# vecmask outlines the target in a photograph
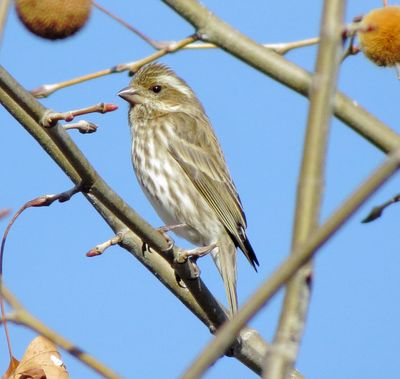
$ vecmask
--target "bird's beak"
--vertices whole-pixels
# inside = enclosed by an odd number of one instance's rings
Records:
[[[126,87],[119,91],[117,94],[119,96],[123,99],[129,103],[133,105],[142,103],[142,101],[138,91],[131,87]]]

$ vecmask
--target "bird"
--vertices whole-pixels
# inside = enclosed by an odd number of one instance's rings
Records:
[[[247,223],[242,204],[215,133],[203,107],[193,90],[166,65],[157,62],[142,66],[134,75],[129,85],[117,94],[129,104],[128,119],[130,127],[132,143],[131,153],[133,166],[140,186],[156,211],[167,227],[171,225],[175,233],[198,247],[190,251],[193,256],[211,253],[224,282],[231,316],[238,312],[236,251],[239,247],[256,272],[259,262],[246,234]]]

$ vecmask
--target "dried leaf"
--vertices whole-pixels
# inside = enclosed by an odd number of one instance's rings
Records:
[[[39,336],[31,341],[21,361],[16,369],[14,375],[9,379],[44,379],[49,378],[66,379],[70,378],[56,346],[50,341],[44,337]]]

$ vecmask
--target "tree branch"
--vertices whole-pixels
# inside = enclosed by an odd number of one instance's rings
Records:
[[[296,252],[296,247],[300,246],[306,242],[318,227],[325,179],[325,162],[330,122],[332,113],[333,97],[335,93],[338,67],[340,62],[344,8],[344,0],[330,0],[325,1],[321,23],[320,42],[315,70],[312,79],[306,136],[304,144],[301,170],[297,190],[296,210],[292,243],[292,252]],[[307,262],[288,283],[278,326],[273,343],[268,350],[263,371],[263,378],[276,379],[287,378],[296,360],[305,324],[311,293],[312,269],[312,262]]]

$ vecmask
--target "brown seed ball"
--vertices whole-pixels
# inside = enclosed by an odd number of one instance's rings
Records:
[[[65,38],[73,34],[83,27],[89,17],[91,9],[91,0],[16,0],[16,8],[18,16],[25,26],[33,33],[41,37],[49,39],[60,39]]]
[[[377,65],[380,66],[392,66],[400,62],[400,6],[387,6],[382,8],[373,10],[362,18],[361,25],[366,29],[362,31],[359,31],[358,35],[361,49],[367,57]]]

